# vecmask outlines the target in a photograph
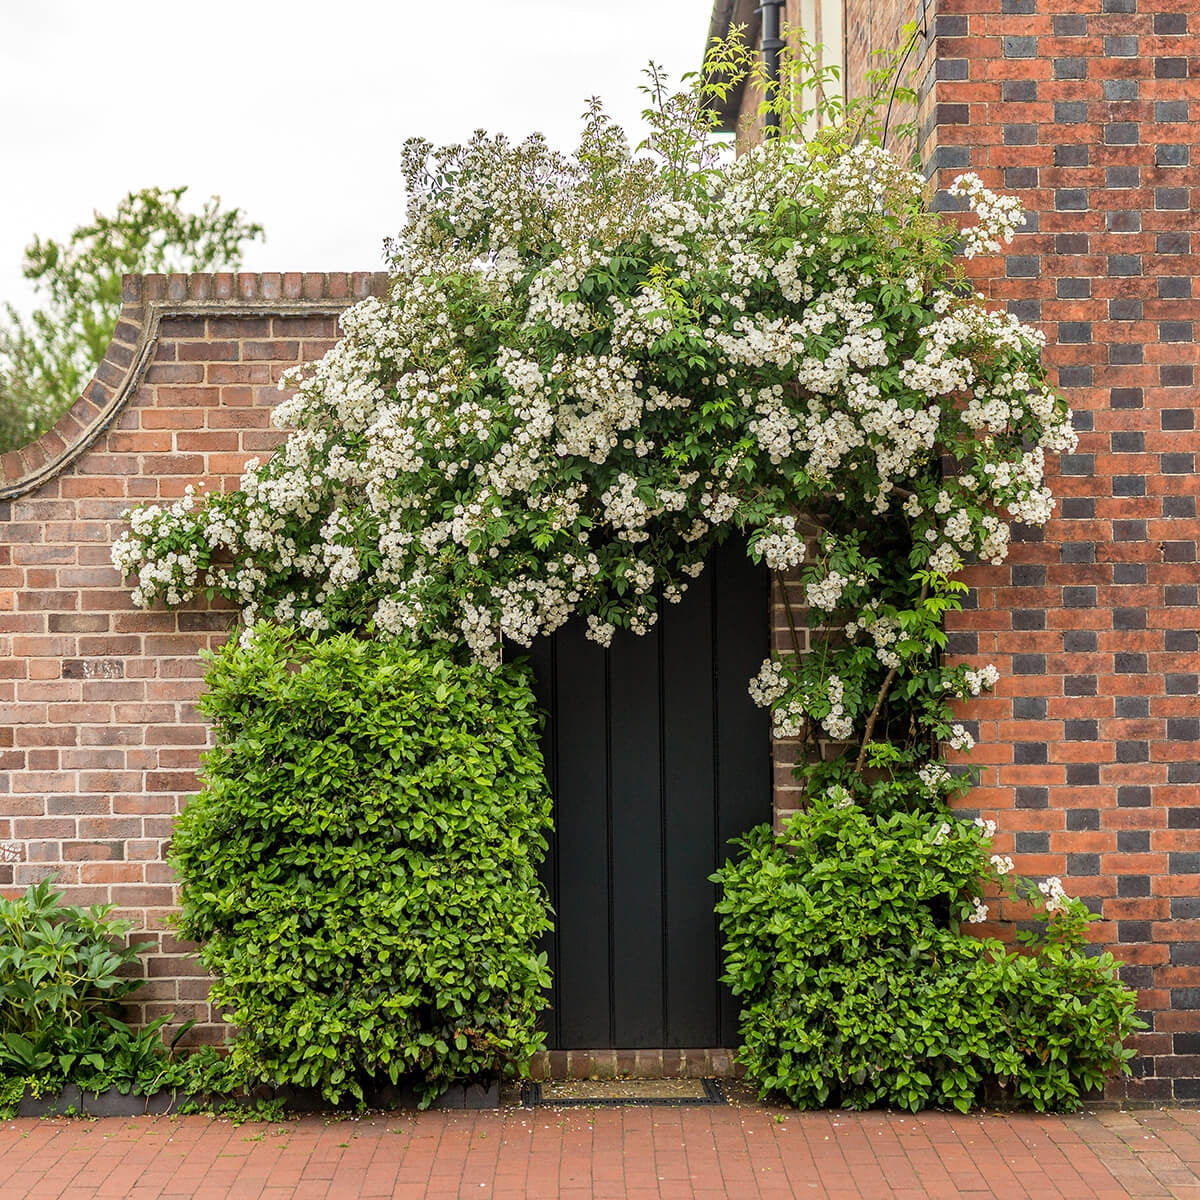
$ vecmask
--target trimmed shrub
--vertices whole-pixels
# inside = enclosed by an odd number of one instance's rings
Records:
[[[1006,882],[1007,859],[986,857],[991,835],[984,825],[949,814],[898,813],[873,817],[836,788],[790,820],[780,836],[763,825],[735,843],[744,853],[712,877],[724,887],[719,904],[726,951],[724,979],[740,1002],[741,1061],[762,1095],[779,1095],[800,1108],[896,1106],[914,1111],[929,1106],[953,1106],[964,1112],[981,1099],[986,1083],[997,1082],[1015,1099],[1036,1108],[1073,1110],[1111,1074],[1128,1070],[1134,1052],[1121,1043],[1136,1027],[1135,994],[1120,983],[1110,954],[1091,955],[1085,945],[1090,913],[1055,887],[1018,881],[1007,890],[1043,902],[1040,930],[1027,936],[1027,952],[1010,952],[999,941],[965,935],[958,921],[982,920],[988,911],[979,898],[985,886]]]
[[[170,861],[182,880],[180,929],[200,944],[200,958],[217,979],[212,995],[237,1029],[230,1057],[247,1080],[319,1089],[329,1101],[362,1097],[364,1083],[411,1081],[426,1104],[451,1082],[520,1071],[543,1040],[535,1027],[550,978],[536,942],[550,926],[547,897],[535,871],[546,850],[550,800],[538,744],[540,718],[524,666],[459,666],[436,654],[341,635],[320,642],[264,623],[212,659],[202,709],[215,725],[216,745],[204,758],[204,788],[178,820]]]

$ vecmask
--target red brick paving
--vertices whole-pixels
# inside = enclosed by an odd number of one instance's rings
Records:
[[[0,1197],[7,1200],[296,1200],[480,1198],[484,1200],[699,1200],[813,1197],[913,1200],[998,1197],[1077,1198],[1173,1197],[1200,1200],[1200,1110],[1105,1111],[1081,1116],[795,1113],[764,1107],[636,1108],[630,1107],[399,1113],[333,1120],[322,1117],[241,1125],[211,1117],[13,1120],[0,1125]]]

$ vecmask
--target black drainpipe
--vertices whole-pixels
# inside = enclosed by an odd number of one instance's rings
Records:
[[[773,99],[778,97],[780,74],[780,52],[785,44],[781,36],[781,25],[780,10],[786,5],[786,0],[762,0],[758,10],[762,18],[762,39],[761,43],[768,84],[767,97]],[[769,112],[765,118],[765,137],[779,136],[780,120],[778,112]]]

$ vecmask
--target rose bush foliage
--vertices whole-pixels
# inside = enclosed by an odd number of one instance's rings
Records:
[[[274,418],[288,440],[267,462],[250,461],[238,490],[135,509],[113,555],[140,605],[181,605],[201,591],[234,600],[248,625],[263,618],[320,633],[346,631],[493,666],[574,618],[603,646],[618,627],[645,633],[703,570],[709,551],[736,530],[781,581],[798,572],[803,608],[782,588],[793,644],[763,663],[749,692],[772,711],[775,735],[799,742],[799,772],[816,804],[833,794],[872,821],[905,812],[934,832],[968,779],[945,766],[942,746],[969,751],[973,739],[952,705],[997,683],[995,667],[944,663],[944,619],[967,589],[952,576],[969,561],[1004,562],[1013,522],[1042,526],[1053,512],[1045,459],[1076,445],[1069,409],[1041,365],[1042,335],[971,290],[958,257],[999,250],[1023,220],[1018,205],[967,174],[949,189],[971,212],[964,225],[931,211],[922,177],[860,131],[879,128],[870,119],[833,128],[807,144],[776,137],[735,158],[713,139],[712,96],[751,73],[749,52],[736,41],[715,47],[708,73],[672,94],[653,76],[648,141],[635,151],[596,101],[587,107],[580,146],[568,157],[535,136],[518,143],[480,133],[461,146],[405,145],[408,221],[388,247],[394,282],[388,298],[366,300],[343,314],[343,339],[317,364],[288,373]],[[985,868],[969,901],[974,919],[985,919]],[[1119,1020],[1093,1029],[1098,1042],[1120,1043]]]

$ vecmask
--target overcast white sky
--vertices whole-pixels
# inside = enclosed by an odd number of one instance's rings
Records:
[[[131,189],[186,184],[197,202],[214,193],[266,227],[267,243],[250,248],[245,267],[254,270],[381,269],[381,240],[400,226],[403,209],[398,150],[406,137],[421,135],[437,143],[461,140],[479,126],[519,137],[538,129],[561,148],[572,148],[584,99],[596,93],[630,131],[639,127],[641,70],[651,58],[676,76],[699,65],[707,31],[711,0],[321,0],[202,0],[198,3],[79,0],[0,0],[0,298],[28,307],[30,292],[20,273],[23,248],[34,233],[62,238],[97,209],[107,212]]]

